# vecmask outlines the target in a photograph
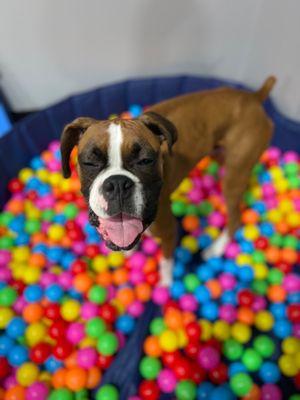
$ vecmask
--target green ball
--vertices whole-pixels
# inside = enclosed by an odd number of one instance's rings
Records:
[[[181,201],[174,201],[171,206],[172,212],[176,217],[181,217],[186,214],[185,213],[186,205]]]
[[[298,240],[295,236],[290,235],[286,235],[283,239],[283,247],[291,248],[295,250],[297,250],[299,241]]]
[[[230,386],[235,395],[241,397],[247,395],[251,389],[253,384],[252,378],[247,374],[245,373],[236,373],[230,380]]]
[[[39,220],[35,219],[28,219],[25,223],[25,231],[29,234],[33,234],[39,232],[41,228],[41,224],[40,224]]]
[[[4,249],[6,250],[12,248],[14,245],[14,239],[11,237],[8,236],[4,236],[0,238],[0,249]]]
[[[274,246],[281,247],[283,243],[283,239],[282,235],[281,235],[278,233],[274,233],[270,238],[270,244]]]
[[[162,367],[161,363],[157,358],[151,357],[144,357],[141,362],[139,368],[139,370],[141,375],[144,379],[151,380],[156,379]]]
[[[89,393],[87,389],[84,389],[80,390],[76,392],[75,393],[75,400],[89,400]]]
[[[258,250],[255,250],[252,255],[253,262],[258,263],[264,263],[265,261],[265,256],[263,252]]]
[[[265,295],[268,289],[268,283],[264,280],[254,280],[251,284],[251,289],[257,294],[261,295]]]
[[[275,350],[275,346],[274,341],[267,336],[265,335],[259,335],[254,339],[253,344],[254,349],[263,357],[265,358],[269,358],[273,355]]]
[[[16,290],[8,286],[5,287],[1,289],[0,290],[0,306],[7,307],[8,307],[12,306],[15,302],[17,298],[17,294]]]
[[[150,324],[150,331],[152,335],[159,336],[162,332],[166,330],[166,326],[164,321],[163,318],[157,317],[158,318],[154,318]]]
[[[69,219],[74,219],[78,214],[78,208],[75,204],[69,203],[64,207],[63,212],[66,218]]]
[[[13,213],[9,212],[10,211],[6,211],[0,214],[0,226],[2,226],[7,227],[14,218],[14,217]]]
[[[219,168],[219,164],[215,161],[211,161],[207,168],[206,167],[206,172],[207,174],[215,176],[218,172]]]
[[[261,356],[256,350],[249,348],[245,350],[242,356],[242,361],[245,366],[247,369],[247,370],[251,372],[258,371],[263,361]]]
[[[53,390],[48,398],[48,400],[73,400],[74,398],[74,397],[71,391],[67,389],[63,388],[58,389],[54,390]]]
[[[300,178],[297,176],[290,176],[289,178],[288,176],[288,180],[289,188],[292,189],[296,189],[300,188]]]
[[[256,164],[255,165],[253,169],[252,172],[254,175],[257,175],[263,172],[264,170],[264,166],[262,164],[258,163]]]
[[[241,358],[243,351],[243,347],[239,342],[234,339],[229,339],[224,342],[223,350],[225,357],[231,361],[237,360]]]
[[[185,215],[197,215],[198,213],[198,206],[197,206],[193,204],[188,204],[186,207],[185,211]]]
[[[89,290],[88,295],[88,299],[92,302],[96,304],[104,304],[107,298],[107,291],[104,287],[97,285],[95,285]]]
[[[250,192],[246,192],[244,195],[244,200],[247,205],[247,206],[251,206],[256,200],[252,193]]]
[[[211,204],[207,201],[203,201],[199,204],[198,209],[198,215],[203,216],[207,216],[212,212],[213,208]]]
[[[190,273],[185,276],[183,281],[185,286],[186,290],[191,293],[195,291],[196,289],[200,284],[200,282],[196,274]]]
[[[41,217],[41,219],[45,221],[50,222],[52,221],[55,215],[55,213],[53,209],[46,209],[42,212]]]
[[[267,278],[269,282],[273,285],[277,285],[282,283],[283,279],[283,272],[276,268],[271,268],[273,269],[270,269],[268,274],[268,278]]]
[[[289,400],[300,400],[300,394],[295,394],[291,396],[290,395]]]
[[[87,322],[85,330],[86,330],[86,334],[90,337],[99,339],[98,338],[102,335],[103,335],[106,330],[106,325],[103,319],[99,317],[94,317]]]
[[[109,384],[105,384],[107,385],[104,385],[97,391],[96,396],[96,400],[118,400],[119,398],[119,393],[115,386]]]
[[[105,356],[110,356],[117,352],[118,344],[118,340],[115,334],[111,332],[104,332],[100,337],[97,344],[97,348],[100,353]]]
[[[292,162],[285,164],[283,167],[284,170],[287,175],[297,175],[298,171],[299,168],[297,163],[295,162]]]
[[[182,380],[177,384],[175,392],[176,394],[176,398],[179,400],[192,400],[196,399],[196,386],[194,382],[187,380]]]

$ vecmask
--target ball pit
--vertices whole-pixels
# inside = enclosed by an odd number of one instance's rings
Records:
[[[130,256],[111,252],[104,246],[95,230],[88,223],[86,206],[79,192],[79,183],[74,169],[71,179],[63,180],[60,171],[59,144],[54,142],[8,183],[11,196],[0,216],[0,399],[37,399],[64,400],[94,398],[98,400],[120,399],[118,388],[107,383],[98,389],[106,372],[133,332],[150,299],[161,309],[161,316],[153,319],[143,346],[144,354],[139,365],[140,381],[137,393],[131,400],[153,400],[172,395],[180,400],[205,399],[296,399],[300,386],[300,282],[299,274],[300,202],[299,156],[293,152],[281,153],[276,147],[267,150],[255,168],[246,194],[241,227],[221,258],[213,258],[203,263],[199,254],[219,235],[226,221],[226,212],[218,179],[224,172],[215,161],[207,158],[202,160],[172,195],[172,211],[178,219],[183,233],[175,254],[174,281],[169,290],[157,286],[160,251],[158,243],[150,237],[144,236],[138,251]],[[142,107],[135,106],[121,116],[125,118],[138,115]],[[74,168],[76,156],[73,152],[72,163]]]

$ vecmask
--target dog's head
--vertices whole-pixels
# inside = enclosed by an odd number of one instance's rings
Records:
[[[142,233],[153,221],[155,217],[163,178],[163,156],[162,145],[166,142],[169,152],[177,138],[176,128],[170,121],[153,112],[147,112],[137,119],[131,120],[116,119],[109,121],[99,121],[89,118],[78,118],[66,126],[62,134],[61,141],[62,167],[64,177],[68,178],[71,173],[69,163],[70,154],[74,146],[78,145],[78,171],[81,184],[81,190],[89,206],[89,220],[97,229],[108,246],[114,250],[129,250],[137,243]]]

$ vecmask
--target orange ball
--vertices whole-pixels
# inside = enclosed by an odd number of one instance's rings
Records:
[[[205,285],[209,290],[212,298],[215,299],[219,298],[221,296],[222,292],[222,288],[218,280],[214,279],[210,279],[212,280],[208,280]]]
[[[196,317],[194,313],[193,312],[185,311],[182,314],[183,322],[184,326],[188,325],[191,321],[192,322],[196,320]]]
[[[279,222],[275,225],[276,229],[277,232],[283,235],[288,233],[289,232],[289,228],[288,224],[284,221],[281,221]]]
[[[83,368],[75,367],[68,370],[67,369],[66,375],[66,379],[65,384],[67,388],[73,391],[77,391],[82,389],[86,387],[87,379],[87,373]]]
[[[239,307],[237,314],[237,320],[247,325],[253,325],[255,317],[255,314],[251,308],[247,307]]]
[[[186,215],[182,220],[182,225],[184,230],[188,232],[192,232],[198,229],[200,224],[199,223],[199,218],[195,216],[191,215]]]
[[[66,248],[71,247],[72,242],[71,239],[67,236],[66,236],[62,238],[60,242],[61,246]]]
[[[273,246],[269,246],[265,251],[266,260],[271,264],[276,263],[279,261],[280,257],[280,251],[277,247]]]
[[[0,400],[4,400],[5,396],[5,393],[4,389],[0,388]]]
[[[55,389],[61,388],[65,386],[66,376],[67,371],[65,368],[61,368],[57,370],[56,370],[53,375],[52,378],[52,384]]]
[[[10,388],[6,391],[4,399],[7,400],[25,400],[26,391],[25,388],[19,385],[17,385]]]
[[[166,326],[172,330],[178,330],[182,328],[183,326],[183,321],[182,314],[180,310],[170,308],[170,309],[167,310],[165,314],[164,319]]]
[[[153,357],[157,357],[157,358],[161,356],[162,352],[161,347],[160,349],[159,338],[156,336],[148,336],[145,341],[144,344],[144,351],[147,356]]]
[[[111,285],[113,280],[112,275],[113,274],[109,271],[104,271],[100,273],[96,276],[96,282],[100,285],[106,287],[110,286]]]
[[[113,277],[113,283],[118,286],[120,286],[124,284],[128,281],[128,271],[124,268],[119,268],[114,271],[113,274],[112,279]]]
[[[269,287],[267,293],[268,299],[272,302],[284,302],[286,298],[286,292],[284,288],[280,285],[273,285]]]
[[[45,234],[41,232],[36,232],[38,233],[35,233],[31,235],[31,239],[30,240],[32,245],[35,245],[41,243],[45,243],[46,241],[46,236]]]
[[[96,388],[99,384],[101,380],[102,376],[101,371],[98,367],[91,367],[87,372],[87,377],[86,388],[88,389],[92,389]]]
[[[205,170],[207,168],[211,161],[211,158],[207,156],[207,157],[202,158],[198,163],[196,167],[197,169],[201,170]]]
[[[298,257],[297,253],[298,252],[293,249],[289,248],[283,248],[285,249],[281,249],[281,257],[282,261],[286,262],[290,264],[292,264],[296,263]]]
[[[78,356],[76,351],[73,351],[64,361],[65,366],[70,369],[73,368],[77,367],[78,363],[77,362]]]
[[[152,272],[157,270],[158,263],[156,259],[154,258],[148,258],[145,263],[143,267],[143,272],[146,273]]]
[[[22,315],[23,315],[23,319],[29,324],[40,321],[44,314],[44,312],[43,308],[40,304],[36,303],[31,303],[33,304],[29,304],[24,307]]]
[[[116,297],[126,308],[135,301],[135,295],[134,290],[128,287],[124,287],[126,288],[121,288],[117,293]]]
[[[24,202],[21,200],[15,199],[11,199],[7,204],[7,210],[11,212],[16,215],[22,213],[23,213],[24,209]]]
[[[150,300],[152,291],[151,288],[150,284],[146,283],[140,283],[135,286],[135,292],[137,299],[143,302],[146,302]]]
[[[246,396],[242,397],[242,400],[260,400],[261,398],[261,391],[259,387],[255,384],[253,384],[252,388]]]
[[[93,284],[93,280],[88,273],[80,273],[74,277],[73,281],[73,285],[76,290],[81,293],[86,293],[92,285]]]
[[[254,210],[250,209],[246,209],[242,214],[241,221],[242,219],[242,223],[247,224],[254,224],[258,222],[259,220],[259,214]]]
[[[34,253],[30,255],[28,262],[28,264],[32,266],[41,268],[45,266],[46,264],[46,258],[43,254],[39,253]]]

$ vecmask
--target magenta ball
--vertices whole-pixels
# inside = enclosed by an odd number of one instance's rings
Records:
[[[129,262],[129,264],[130,268],[135,269],[143,269],[144,266],[146,261],[146,256],[141,252],[136,252],[130,257]]]
[[[267,305],[267,303],[266,299],[262,296],[256,296],[254,300],[252,305],[253,311],[258,311],[266,309]]]
[[[158,246],[154,239],[153,239],[149,237],[145,238],[142,244],[142,248],[144,252],[148,255],[152,255],[155,254],[158,248]]]
[[[197,310],[198,308],[198,304],[196,298],[191,294],[186,294],[182,295],[179,301],[181,308],[185,311],[189,311],[193,312]]]
[[[85,329],[83,324],[76,322],[70,324],[67,330],[66,336],[69,341],[74,344],[78,344],[85,336]]]
[[[236,319],[237,313],[235,306],[230,304],[224,304],[220,306],[219,310],[219,314],[220,318],[224,320],[229,323],[233,323]]]
[[[174,390],[177,384],[177,380],[175,374],[171,371],[166,369],[161,371],[160,372],[157,379],[158,385],[160,389],[163,393],[172,393]]]
[[[236,279],[233,274],[227,273],[222,273],[219,277],[219,281],[221,286],[223,290],[233,290],[236,284]]]
[[[261,399],[264,400],[282,400],[282,393],[278,386],[277,386],[273,384],[266,384],[262,386],[261,393]]]
[[[81,316],[84,320],[88,320],[98,316],[99,311],[99,307],[95,304],[90,302],[86,302],[82,305],[81,310]]]
[[[200,350],[198,356],[198,361],[201,367],[205,369],[206,370],[211,370],[217,367],[217,366],[220,362],[220,355],[218,351],[214,348],[210,346],[206,346]]]
[[[142,302],[137,300],[134,301],[134,302],[129,305],[127,311],[129,314],[135,318],[139,317],[144,311],[144,306]]]
[[[157,287],[155,287],[152,294],[152,298],[153,302],[159,305],[163,305],[164,304],[168,301],[169,297],[169,292],[168,288],[159,286]]]
[[[97,361],[98,355],[97,351],[93,348],[89,347],[81,349],[78,351],[77,358],[78,364],[80,367],[88,369],[96,365]]]
[[[41,382],[36,382],[29,386],[26,392],[26,400],[45,400],[47,399],[49,390],[45,384]]]

